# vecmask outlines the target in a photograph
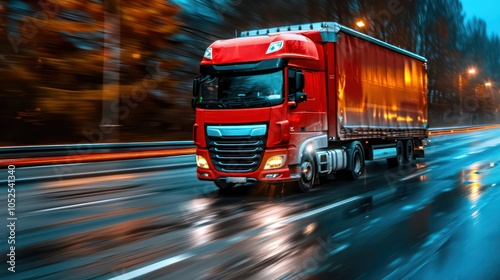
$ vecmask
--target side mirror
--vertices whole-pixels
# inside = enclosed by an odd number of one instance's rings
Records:
[[[295,96],[295,102],[298,103],[304,102],[307,100],[307,96],[303,91],[305,84],[304,80],[304,76],[302,72],[296,72],[295,77],[296,86],[295,84],[296,91]]]
[[[296,95],[295,100],[298,104],[299,103],[307,101],[307,97],[306,93],[301,92],[297,92]]]
[[[297,92],[302,92],[304,87],[304,76],[302,72],[296,72],[295,75],[295,81],[296,83],[295,88]]]
[[[197,102],[199,94],[200,87],[200,83],[199,79],[194,79],[193,82],[193,95],[191,103],[192,108],[195,109],[196,107]]]
[[[199,90],[200,84],[199,79],[194,79],[193,82],[193,89],[192,87],[193,93],[193,97],[197,97],[199,94]]]

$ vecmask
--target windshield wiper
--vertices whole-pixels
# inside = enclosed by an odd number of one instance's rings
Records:
[[[224,108],[228,108],[226,104],[223,99],[219,99],[218,101],[220,105]]]
[[[264,97],[265,98],[253,98],[249,100],[249,102],[250,104],[255,106],[258,105],[264,106],[267,105],[271,105],[273,104],[269,99]]]
[[[223,108],[230,108],[245,107],[249,107],[248,103],[242,98],[223,98],[219,99],[221,103],[225,105],[226,107]]]
[[[251,106],[263,106],[274,105],[278,104],[282,101],[281,97],[280,99],[270,99],[266,97],[252,97],[254,98],[247,99],[247,100]]]
[[[201,106],[208,109],[209,108],[228,108],[227,104],[222,100],[220,99],[216,99],[218,100],[214,100],[206,101],[198,103]]]

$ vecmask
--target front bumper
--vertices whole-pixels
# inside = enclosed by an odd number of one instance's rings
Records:
[[[284,167],[275,169],[264,169],[265,163],[270,157],[283,154],[288,154],[288,149],[282,149],[266,150],[259,167],[255,171],[249,172],[222,172],[215,169],[212,164],[208,150],[199,148],[197,151],[197,155],[203,156],[209,162],[209,169],[201,168],[197,167],[197,175],[198,179],[212,181],[222,180],[229,183],[238,183],[242,184],[246,183],[265,182],[277,182],[296,181],[300,178],[296,175],[292,175],[291,169],[288,166],[288,162],[285,163]],[[290,158],[288,155],[286,159]]]

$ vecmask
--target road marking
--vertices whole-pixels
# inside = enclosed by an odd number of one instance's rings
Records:
[[[273,225],[270,225],[266,227],[272,228],[276,226],[276,225],[280,226],[284,224],[288,224],[288,223],[303,219],[331,209],[351,202],[357,200],[364,198],[365,197],[360,196],[357,196],[347,199],[328,205],[319,208],[312,211],[308,212],[292,217],[286,219],[278,222]]]
[[[452,159],[461,159],[466,157],[470,155],[477,154],[485,151],[485,149],[482,149],[480,150],[469,152],[466,154],[465,154],[458,156],[457,156]]]
[[[334,250],[328,253],[328,255],[332,256],[333,255],[340,253],[342,251],[343,251],[349,247],[351,246],[349,245],[351,244],[347,243],[345,244],[344,244],[340,246]]]
[[[429,169],[424,170],[408,176],[401,179],[401,181],[405,181],[411,179],[415,177],[420,176],[426,173],[431,171],[432,169],[429,168]]]
[[[464,155],[457,156],[452,159],[460,159],[464,158],[468,156],[467,154],[462,154]]]
[[[469,152],[468,155],[480,153],[484,151],[485,151],[485,149],[481,149],[481,150]]]
[[[166,267],[184,260],[193,257],[194,255],[189,253],[185,253],[180,255],[163,260],[152,264],[139,269],[137,269],[127,273],[108,279],[110,280],[126,280],[136,278],[159,269]]]
[[[109,202],[115,201],[124,200],[131,198],[135,198],[150,195],[156,193],[146,193],[148,194],[144,194],[131,196],[116,198],[109,199],[97,201],[83,203],[58,207],[46,209],[41,210],[33,211],[33,213],[38,213],[54,211],[68,209],[74,208],[91,205]]]

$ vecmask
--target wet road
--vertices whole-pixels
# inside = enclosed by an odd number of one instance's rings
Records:
[[[481,131],[432,137],[424,159],[417,160],[410,167],[388,168],[384,160],[367,163],[365,176],[355,181],[331,179],[307,194],[299,193],[293,185],[278,184],[259,188],[241,188],[230,194],[220,195],[212,183],[198,181],[195,175],[194,156],[185,156],[128,161],[21,168],[16,169],[16,274],[2,269],[0,276],[12,279],[133,279],[239,279],[243,278],[264,279],[360,279],[445,278],[470,279],[478,270],[483,272],[481,279],[498,279],[500,268],[500,245],[498,215],[500,195],[500,128]],[[3,229],[0,233],[3,241],[9,232]],[[6,191],[0,194],[1,201],[7,200]],[[5,257],[7,245],[3,243],[1,252]]]

